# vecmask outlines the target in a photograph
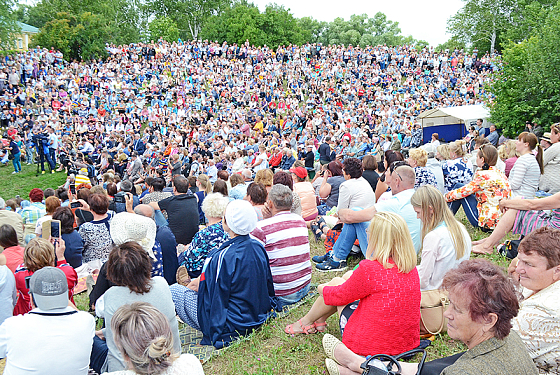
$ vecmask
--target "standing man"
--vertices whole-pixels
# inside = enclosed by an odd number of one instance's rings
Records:
[[[331,150],[330,145],[331,141],[331,137],[327,136],[324,141],[319,147],[319,160],[321,165],[324,165],[330,163],[331,159]]]
[[[57,162],[56,161],[56,154],[59,146],[59,142],[58,137],[52,127],[49,127],[48,132],[48,145],[50,158],[52,161],[52,167],[53,171],[56,166]]]

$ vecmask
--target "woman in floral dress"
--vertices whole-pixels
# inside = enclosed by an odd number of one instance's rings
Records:
[[[511,189],[507,177],[499,170],[495,167],[498,157],[497,149],[493,145],[486,144],[480,147],[477,156],[477,164],[479,168],[474,175],[472,181],[465,185],[447,193],[445,197],[448,202],[452,202],[450,207],[454,214],[457,212],[460,206],[462,206],[469,221],[472,225],[486,231],[494,229],[501,215],[499,207],[500,200],[509,198],[511,194]]]
[[[472,181],[474,173],[472,163],[465,156],[466,151],[465,142],[461,140],[449,143],[449,151],[451,159],[443,162],[442,167],[444,177],[445,191],[447,193],[457,188],[457,184],[465,185]]]

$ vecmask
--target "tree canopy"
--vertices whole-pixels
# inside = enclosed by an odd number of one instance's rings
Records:
[[[523,130],[525,121],[535,121],[546,126],[556,122],[560,121],[560,55],[557,48],[560,43],[560,4],[549,10],[540,25],[533,26],[527,39],[518,43],[510,41],[503,50],[502,63],[501,69],[494,73],[493,81],[489,88],[494,97],[489,103],[492,121],[504,129],[507,135],[514,135]]]

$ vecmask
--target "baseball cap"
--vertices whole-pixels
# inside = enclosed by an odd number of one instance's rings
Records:
[[[304,178],[307,177],[307,170],[303,167],[294,167],[296,168],[291,168],[290,171],[300,178]]]
[[[58,268],[48,266],[36,271],[31,277],[29,284],[29,291],[33,296],[34,302],[39,309],[46,311],[56,309],[61,309],[67,307],[69,302],[68,295],[68,284],[67,279],[63,271]]]
[[[225,218],[227,226],[236,234],[241,235],[246,235],[253,231],[256,227],[258,220],[256,212],[252,205],[248,201],[242,200],[234,200],[227,205],[225,212]]]

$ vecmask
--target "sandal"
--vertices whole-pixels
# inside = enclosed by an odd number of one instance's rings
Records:
[[[307,335],[312,334],[314,334],[318,332],[316,328],[315,329],[315,324],[309,325],[310,326],[305,326],[301,323],[301,319],[296,322],[301,326],[302,332],[295,332],[293,328],[295,323],[288,325],[285,329],[285,333],[293,335],[297,334],[301,334],[303,333]],[[308,331],[312,329],[314,329],[314,331]]]
[[[316,242],[319,242],[323,233],[319,227],[316,223],[312,223],[310,226],[313,233],[315,237]]]
[[[338,360],[335,358],[334,353],[335,349],[338,345],[342,343],[342,342],[332,335],[330,334],[325,334],[323,337],[322,342],[325,353],[328,358],[339,364]]]
[[[325,322],[319,323],[315,322],[314,325],[318,333],[319,332],[325,332],[326,329],[319,330],[318,328],[321,327],[326,327],[327,325],[327,323]]]

